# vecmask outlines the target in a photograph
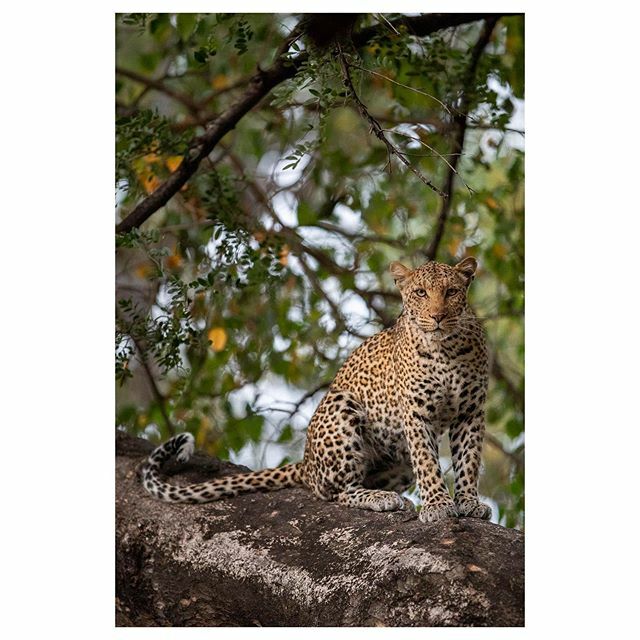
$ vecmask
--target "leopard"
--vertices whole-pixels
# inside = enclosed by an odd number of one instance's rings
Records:
[[[187,432],[176,435],[155,449],[141,469],[142,486],[153,496],[167,502],[204,503],[245,493],[303,486],[319,499],[350,507],[382,512],[415,510],[414,504],[405,491],[416,485],[422,501],[417,518],[425,524],[458,517],[491,519],[492,508],[478,499],[478,484],[485,430],[484,407],[488,389],[489,360],[484,328],[468,301],[470,284],[475,278],[478,262],[470,255],[453,266],[431,260],[414,269],[393,261],[389,269],[402,300],[402,311],[393,325],[365,339],[344,361],[309,421],[302,461],[274,468],[235,474],[183,486],[174,485],[160,476],[162,465],[171,457],[184,464],[194,452],[194,436]],[[454,476],[451,496],[440,463],[440,442],[447,432]]]

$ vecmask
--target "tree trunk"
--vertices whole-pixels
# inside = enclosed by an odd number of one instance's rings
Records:
[[[421,524],[413,513],[375,513],[320,501],[301,488],[268,493],[250,494],[202,505],[164,504],[145,493],[137,478],[137,467],[153,447],[147,442],[119,433],[116,439],[116,622],[118,626],[518,626],[524,625],[524,534],[476,519],[452,519],[431,525]],[[187,465],[167,467],[173,483],[193,482],[244,469],[197,453]]]

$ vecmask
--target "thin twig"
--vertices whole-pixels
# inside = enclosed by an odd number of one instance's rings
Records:
[[[380,13],[379,13],[375,15],[378,19],[382,19],[394,34],[399,35],[400,35],[400,33],[392,23],[388,20],[384,14]]]
[[[395,156],[427,186],[440,196],[446,198],[446,194],[442,191],[417,169],[390,140],[386,137],[383,129],[376,119],[372,117],[367,108],[357,95],[349,71],[350,64],[347,60],[339,44],[338,47],[338,56],[342,67],[344,83],[348,91],[355,103],[363,118],[369,123],[371,132],[384,143],[389,154]]]
[[[435,101],[450,114],[453,115],[452,110],[443,102],[436,97],[424,91],[397,81],[389,77],[356,64],[350,63],[350,66],[378,77],[419,94],[423,95]]]
[[[459,176],[463,183],[470,193],[474,193],[472,189],[460,175],[455,166],[447,160],[446,156],[461,156],[463,152],[454,152],[447,154],[442,154],[426,143],[421,138],[393,129],[384,129],[384,131],[402,136],[416,141],[430,150],[434,152],[434,155],[442,159],[447,165],[453,173]],[[409,155],[406,151],[402,153]]]
[[[323,382],[318,385],[314,388],[308,391],[297,401],[293,403],[293,408],[290,412],[288,411],[290,418],[297,413],[305,402],[310,399],[319,392],[326,389],[331,385],[331,381],[327,382]]]
[[[492,359],[490,373],[496,380],[504,384],[508,394],[516,405],[521,413],[524,413],[524,402],[523,395],[506,375],[502,367],[495,356]]]
[[[141,84],[147,89],[152,89],[161,92],[177,101],[187,108],[192,113],[197,114],[199,108],[197,104],[188,96],[176,91],[159,80],[155,80],[133,71],[120,67],[116,67],[116,74]]]
[[[137,351],[139,359],[143,367],[153,395],[170,434],[172,436],[176,434],[176,430],[175,426],[170,418],[166,409],[166,398],[160,391],[157,385],[146,356],[146,354],[139,341],[131,334],[129,335]]]
[[[500,452],[506,457],[509,458],[519,471],[521,471],[523,467],[523,461],[522,456],[514,452],[507,450],[502,444],[498,438],[491,433],[485,432],[484,438],[487,443]]]
[[[357,241],[379,243],[400,247],[405,245],[400,240],[375,234],[366,234],[346,231],[343,227],[324,221],[316,221],[310,226],[312,226],[341,235],[351,241]]]
[[[342,313],[336,304],[326,292],[322,286],[316,273],[311,268],[306,261],[303,254],[299,253],[297,257],[306,275],[314,289],[322,296],[329,306],[332,312],[337,325],[343,330],[361,340],[366,340],[369,336],[361,334],[357,330],[350,328]]]

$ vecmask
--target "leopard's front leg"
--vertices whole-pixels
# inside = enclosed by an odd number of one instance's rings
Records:
[[[480,412],[469,418],[465,416],[450,428],[450,445],[455,476],[455,484],[454,499],[460,516],[488,519],[491,517],[491,508],[478,500],[477,487],[485,427],[483,414]]]
[[[416,407],[409,406],[405,411],[404,422],[404,428],[412,465],[422,501],[422,507],[418,518],[423,522],[434,522],[449,517],[457,517],[457,509],[448,492],[439,463],[438,444],[438,438],[432,426],[433,420],[428,411],[424,414],[417,411]]]

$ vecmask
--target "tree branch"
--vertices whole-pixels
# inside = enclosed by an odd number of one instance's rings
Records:
[[[518,407],[521,413],[524,413],[524,400],[522,394],[507,376],[494,354],[494,356],[491,361],[490,373],[496,380],[504,384],[507,392],[516,406]]]
[[[452,518],[429,525],[419,522],[415,513],[404,511],[381,513],[351,508],[321,500],[302,488],[244,495],[208,504],[172,504],[154,499],[144,491],[135,470],[153,446],[149,442],[118,433],[116,443],[116,625],[121,626],[242,626],[402,626],[522,626],[524,622],[524,534],[473,518]],[[172,483],[196,482],[247,470],[198,453],[185,465],[173,465]]]
[[[416,37],[423,37],[440,30],[486,19],[498,19],[503,16],[522,15],[514,13],[497,13],[493,14],[485,13],[431,13],[415,16],[404,16],[390,23],[395,27],[402,25],[406,26],[409,32]],[[380,32],[380,27],[376,25],[362,29],[353,35],[353,41],[356,46],[363,46],[373,37]]]
[[[197,114],[199,107],[189,96],[181,93],[167,86],[164,82],[150,78],[136,72],[120,67],[116,67],[116,74],[125,77],[146,87],[162,93],[172,98],[184,106],[193,113]]]
[[[154,376],[148,361],[145,349],[140,339],[135,337],[132,331],[128,334],[137,352],[138,358],[142,365],[148,381],[150,388],[165,422],[168,431],[171,436],[176,435],[176,428],[167,411],[166,404],[166,398],[160,391],[155,380]],[[118,311],[118,317],[121,317]]]
[[[463,150],[467,126],[467,114],[470,104],[470,93],[480,58],[491,37],[492,33],[499,18],[494,16],[486,20],[481,33],[471,53],[470,62],[463,85],[463,91],[460,108],[454,116],[454,126],[456,134],[452,150],[456,155],[452,156],[451,164],[445,180],[444,190],[447,196],[442,202],[441,209],[436,225],[434,234],[425,253],[428,260],[435,260],[444,232],[452,204],[453,186],[458,164]]]
[[[484,435],[485,441],[510,460],[515,466],[518,471],[522,471],[523,467],[523,459],[521,453],[520,455],[506,449],[497,437],[490,432],[486,431]]]

